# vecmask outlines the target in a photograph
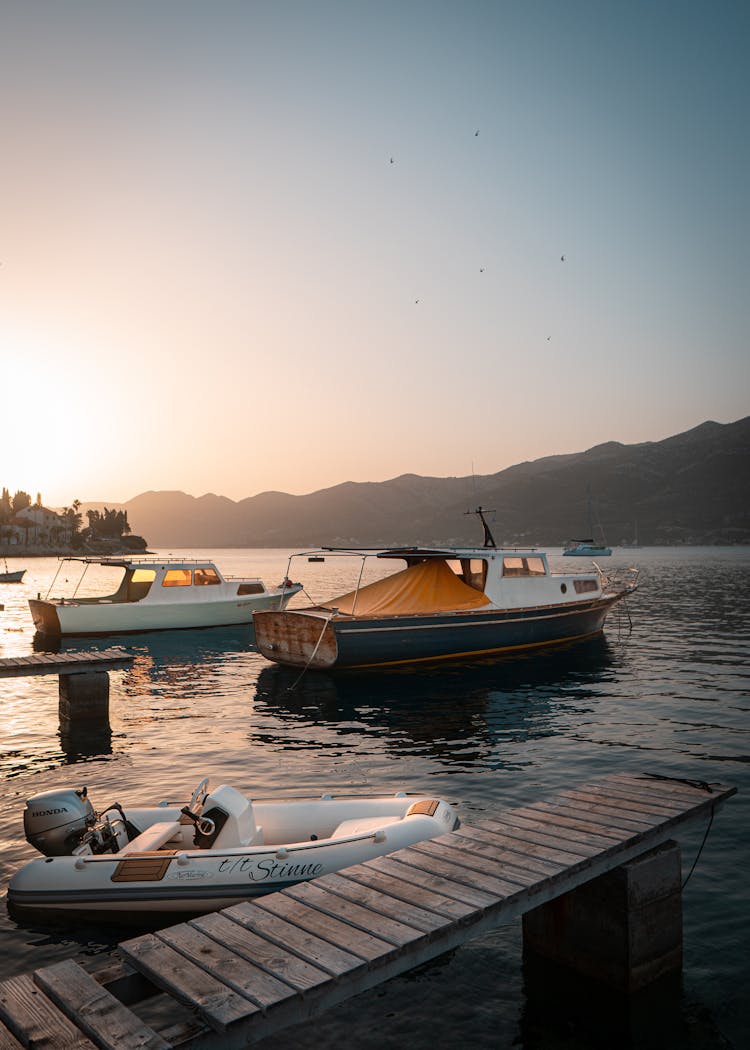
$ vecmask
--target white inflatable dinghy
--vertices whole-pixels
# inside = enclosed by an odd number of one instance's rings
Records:
[[[164,803],[148,808],[123,808],[118,802],[98,815],[88,798],[86,788],[47,791],[27,800],[23,823],[28,841],[45,856],[30,861],[10,879],[7,907],[15,918],[70,915],[101,919],[126,912],[129,921],[137,913],[205,913],[357,864],[456,829],[459,822],[452,805],[436,797],[399,792],[388,796],[331,796],[253,801],[226,783],[210,792],[207,780],[202,780],[187,806]]]

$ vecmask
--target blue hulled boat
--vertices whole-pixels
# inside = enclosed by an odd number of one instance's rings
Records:
[[[334,670],[377,667],[449,659],[464,659],[588,638],[602,631],[608,611],[637,587],[637,574],[630,569],[627,575],[605,574],[596,565],[591,572],[552,573],[546,554],[535,549],[497,549],[484,519],[485,545],[481,547],[401,548],[359,551],[324,548],[320,556],[362,558],[361,581],[366,560],[405,562],[405,568],[335,598],[306,608],[256,612],[253,618],[257,646],[266,659],[289,666]],[[292,557],[309,557],[311,552]]]

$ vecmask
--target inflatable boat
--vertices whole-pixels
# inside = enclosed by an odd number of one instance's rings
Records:
[[[253,801],[226,783],[211,791],[203,779],[186,805],[163,802],[148,808],[123,808],[118,802],[97,814],[84,788],[46,791],[27,800],[24,815],[26,839],[45,856],[30,861],[10,878],[7,904],[12,918],[81,917],[96,919],[126,917],[129,922],[139,913],[201,914],[354,865],[456,829],[459,822],[452,805],[436,797],[399,792],[388,796],[333,796]]]

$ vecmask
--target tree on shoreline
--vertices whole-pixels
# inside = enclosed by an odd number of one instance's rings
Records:
[[[85,512],[89,522],[88,529],[84,530],[87,538],[95,539],[100,538],[118,538],[131,532],[130,526],[127,519],[127,511],[118,510],[111,510],[105,507],[102,513],[95,509]]]

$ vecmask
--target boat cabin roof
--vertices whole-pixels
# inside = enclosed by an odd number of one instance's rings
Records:
[[[408,560],[439,559],[484,559],[492,557],[501,557],[506,554],[519,555],[540,553],[536,547],[482,547],[445,547],[433,548],[411,547],[383,548],[343,548],[325,547],[317,551],[303,552],[307,555],[315,554],[330,555],[346,555],[364,557],[375,557],[381,559],[403,559]]]
[[[215,568],[215,563],[207,559],[185,559],[170,557],[161,557],[157,556],[149,557],[107,556],[72,556],[59,559],[62,561],[77,562],[88,565],[92,564],[113,567],[120,567],[125,569],[134,568],[152,568],[168,566],[172,568],[193,568],[197,566],[208,566]]]

